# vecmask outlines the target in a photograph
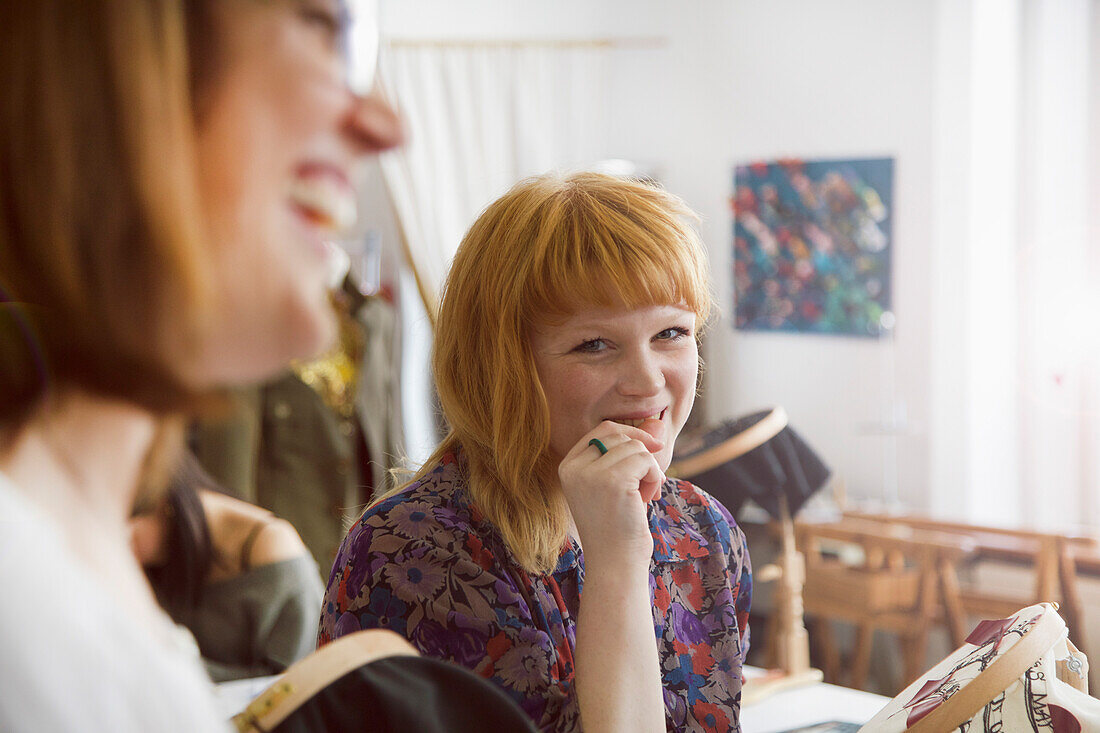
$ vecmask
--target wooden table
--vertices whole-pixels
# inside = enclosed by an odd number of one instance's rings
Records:
[[[1094,538],[939,521],[914,515],[888,515],[846,510],[837,521],[796,523],[800,549],[806,554],[808,576],[819,574],[816,588],[808,581],[805,602],[807,617],[842,620],[857,625],[858,635],[850,671],[853,686],[861,686],[866,674],[874,628],[890,630],[902,637],[907,680],[925,669],[924,646],[929,626],[945,625],[954,647],[960,646],[976,620],[1008,617],[1024,606],[1039,602],[1058,602],[1074,643],[1086,652],[1084,610],[1077,585],[1077,573],[1100,569],[1100,547]],[[1032,580],[1018,588],[997,591],[977,584],[960,582],[960,568],[977,568],[982,563],[1008,564],[1028,567]],[[829,681],[838,680],[839,659],[827,623],[815,622],[809,627],[825,657],[821,664]],[[827,560],[829,542],[861,547],[863,579]],[[894,605],[882,598],[893,591],[900,596]]]
[[[909,515],[888,515],[845,510],[843,521],[876,524],[886,527],[904,527],[916,532],[931,531],[942,537],[954,537],[972,547],[965,562],[972,564],[984,562],[1002,563],[1033,568],[1033,581],[1030,588],[1022,588],[1014,595],[997,594],[981,588],[961,588],[957,594],[960,611],[967,616],[981,618],[1004,618],[1024,606],[1039,602],[1058,602],[1060,615],[1065,619],[1073,642],[1087,653],[1084,622],[1084,610],[1077,584],[1078,573],[1095,573],[1100,570],[1100,544],[1095,537],[1071,534],[1046,533],[1025,529],[1013,529],[956,523]],[[958,645],[959,641],[953,633],[953,641]]]

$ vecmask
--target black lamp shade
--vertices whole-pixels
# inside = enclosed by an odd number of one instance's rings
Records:
[[[785,497],[789,514],[792,518],[807,500],[827,482],[831,471],[814,452],[787,423],[786,413],[780,408],[753,413],[683,437],[679,442],[670,472],[697,485],[712,495],[735,515],[747,499],[751,499],[778,520],[782,515],[780,497]]]

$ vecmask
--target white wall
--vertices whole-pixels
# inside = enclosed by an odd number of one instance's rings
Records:
[[[709,371],[705,397],[709,420],[732,416],[763,405],[784,404],[797,428],[834,466],[852,496],[880,497],[889,478],[889,438],[868,434],[893,410],[904,409],[909,427],[896,439],[898,492],[913,507],[928,508],[931,347],[934,122],[938,5],[921,0],[828,0],[701,0],[689,3],[653,0],[542,3],[512,0],[383,0],[382,32],[399,38],[531,38],[658,37],[660,45],[616,49],[610,66],[612,97],[608,157],[626,157],[654,165],[669,189],[683,196],[703,217],[702,232],[710,250],[721,315],[708,336]],[[893,280],[894,308],[898,323],[895,343],[819,336],[739,333],[731,329],[730,265],[732,168],[736,162],[780,156],[821,157],[895,155],[896,159]]]
[[[930,220],[934,5],[912,1],[872,3],[838,0],[823,3],[782,0],[775,2],[700,3],[693,14],[656,3],[670,46],[661,52],[622,52],[616,107],[623,112],[622,126],[612,134],[616,156],[661,159],[665,183],[701,212],[723,315],[709,336],[707,402],[710,420],[773,404],[784,404],[798,429],[831,462],[853,496],[879,497],[890,477],[886,460],[893,441],[871,433],[894,409],[905,410],[911,428],[896,439],[900,495],[922,507],[928,472],[928,443],[920,426],[928,424],[929,386]],[[853,338],[736,332],[731,329],[729,198],[733,163],[780,156],[819,157],[895,155],[894,308],[898,321],[895,344]]]

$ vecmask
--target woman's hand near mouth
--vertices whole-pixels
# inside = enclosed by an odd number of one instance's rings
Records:
[[[619,565],[627,563],[648,569],[652,546],[645,506],[658,496],[665,476],[655,456],[665,445],[658,436],[663,434],[663,427],[658,419],[647,419],[640,428],[606,420],[581,438],[558,466],[559,480],[588,562],[607,560]],[[606,455],[589,442],[599,440],[607,450]]]

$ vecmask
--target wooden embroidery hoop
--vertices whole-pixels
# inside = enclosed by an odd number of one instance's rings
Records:
[[[968,683],[932,711],[906,729],[908,733],[935,733],[955,730],[971,719],[1011,684],[1022,676],[1045,652],[1051,648],[1066,631],[1066,625],[1056,611],[1057,605],[1042,602],[1042,614],[1020,639]]]

